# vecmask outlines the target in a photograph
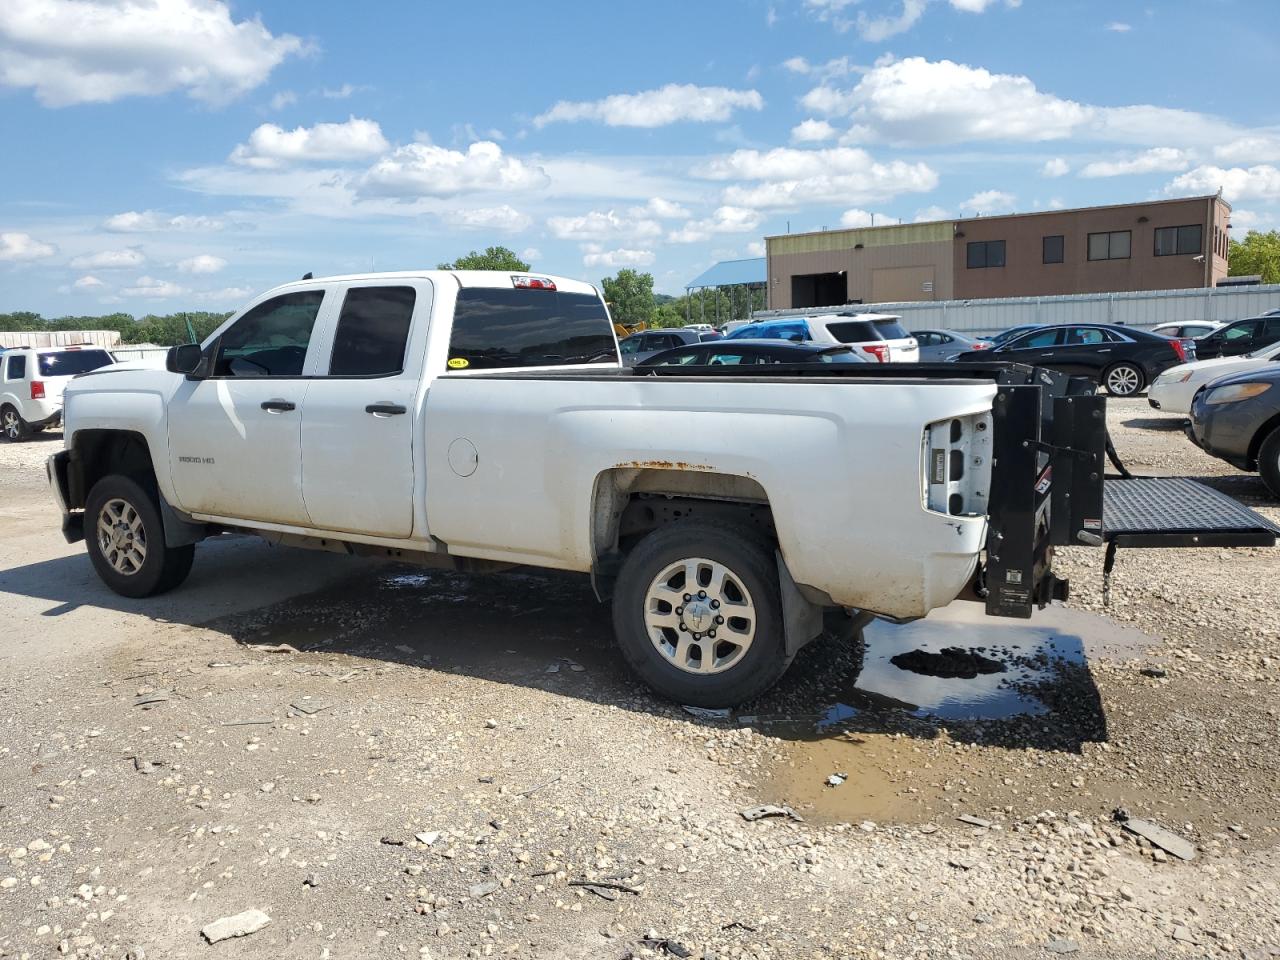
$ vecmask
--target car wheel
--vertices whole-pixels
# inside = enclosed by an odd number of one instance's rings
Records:
[[[1259,450],[1258,457],[1259,474],[1274,497],[1280,498],[1280,427],[1276,427],[1264,441]]]
[[[1144,375],[1141,368],[1131,363],[1123,362],[1112,366],[1104,375],[1103,382],[1109,395],[1119,397],[1128,397],[1138,394],[1144,385]]]
[[[0,410],[0,431],[8,442],[19,442],[28,438],[31,432],[30,427],[13,406],[5,405]]]
[[[98,575],[111,590],[126,597],[141,598],[163,593],[181,584],[190,572],[194,557],[194,543],[172,548],[166,545],[162,522],[155,496],[134,479],[120,475],[110,475],[98,481],[91,490],[85,506],[85,528],[87,552]]]
[[[718,523],[691,521],[663,527],[644,538],[630,553],[619,574],[613,602],[614,626],[622,654],[632,669],[656,692],[681,704],[715,708],[731,707],[756,697],[777,682],[791,662],[785,648],[777,567],[771,544],[756,532]]]

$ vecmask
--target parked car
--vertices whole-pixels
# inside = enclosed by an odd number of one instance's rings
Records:
[[[1235,374],[1213,382],[1197,391],[1191,407],[1191,437],[1206,452],[1243,470],[1258,472],[1273,495],[1280,498],[1280,365],[1272,364],[1264,369]]]
[[[703,331],[686,328],[663,328],[639,332],[620,341],[619,347],[624,365],[630,366],[659,352],[683,345],[721,339],[720,335],[713,330]]]
[[[734,341],[724,340],[719,342],[684,346],[661,352],[635,365],[637,371],[659,366],[703,366],[790,363],[871,363],[850,345],[838,345],[742,339]]]
[[[1205,359],[1223,356],[1240,356],[1280,341],[1280,315],[1271,314],[1234,321],[1196,340],[1197,358]]]
[[[1042,328],[1044,324],[1020,324],[980,338],[994,345],[999,346],[1029,331]]]
[[[0,430],[7,441],[18,442],[61,422],[65,386],[74,376],[110,365],[115,361],[106,350],[93,347],[68,346],[45,348],[14,348],[5,350],[0,358]]]
[[[1124,397],[1136,395],[1166,369],[1195,358],[1193,341],[1176,340],[1128,327],[1098,324],[1079,324],[1041,327],[1025,333],[989,350],[965,353],[956,358],[960,362],[989,361],[1006,361],[1044,367],[1075,376],[1088,377],[1099,383],[1113,396]]]
[[[769,320],[738,328],[725,339],[778,339],[799,342],[837,343],[850,345],[881,362],[915,362],[920,357],[917,341],[901,324],[899,316],[882,314],[829,313]]]
[[[912,332],[919,345],[919,358],[921,362],[944,362],[953,360],[961,353],[976,350],[988,350],[991,346],[990,342],[953,331],[947,330],[917,330]]]
[[[1034,483],[1042,423],[992,417],[1000,370],[977,370],[964,380],[841,364],[824,365],[831,375],[773,379],[738,367],[706,379],[622,370],[607,307],[590,283],[501,271],[427,271],[305,279],[268,291],[222,323],[204,343],[172,347],[165,370],[98,370],[68,384],[63,449],[49,458],[48,473],[68,541],[84,540],[94,569],[110,590],[138,599],[176,588],[189,574],[198,541],[228,531],[253,533],[277,543],[371,555],[426,566],[490,573],[527,565],[590,575],[600,600],[611,600],[615,632],[626,662],[654,689],[680,703],[723,708],[758,696],[782,675],[798,649],[821,634],[826,607],[912,620],[952,601],[972,583],[992,530],[1005,542],[988,599],[989,609],[1022,618],[1066,589],[1052,574],[1049,531],[1014,477]],[[1083,510],[1102,496],[1099,448],[1093,489],[1076,500]],[[1052,383],[1035,381],[1050,415]],[[1080,530],[1074,515],[1053,530]]]
[[[1222,327],[1222,323],[1211,321],[1195,321],[1184,323],[1169,323],[1161,324],[1151,328],[1150,332],[1173,338],[1198,338],[1209,334]]]
[[[1233,374],[1266,369],[1274,362],[1280,362],[1280,342],[1240,357],[1221,357],[1195,361],[1168,369],[1151,384],[1148,393],[1148,401],[1153,408],[1189,416],[1192,402],[1196,393],[1204,386],[1216,380]]]

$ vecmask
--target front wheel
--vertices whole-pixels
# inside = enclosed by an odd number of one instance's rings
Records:
[[[87,498],[85,510],[85,536],[87,551],[96,571],[105,584],[116,593],[130,598],[143,598],[168,591],[183,582],[189,573],[194,559],[194,543],[172,548],[166,545],[162,522],[156,500],[145,488],[132,478],[121,475],[109,475],[96,482]]]
[[[18,411],[12,405],[5,405],[0,410],[0,430],[7,441],[12,442],[21,442],[30,436],[30,427],[22,418]]]
[[[1276,427],[1264,441],[1259,450],[1258,459],[1259,472],[1264,482],[1274,497],[1280,498],[1280,427]]]
[[[681,704],[715,708],[734,706],[759,695],[776,683],[790,664],[785,648],[777,567],[771,546],[756,533],[717,523],[690,521],[664,527],[646,536],[631,552],[620,571],[613,601],[613,618],[620,649],[631,668],[656,692]]]
[[[1131,363],[1123,362],[1115,365],[1106,372],[1103,381],[1109,395],[1119,397],[1127,397],[1135,395],[1144,387],[1144,375],[1141,368]]]

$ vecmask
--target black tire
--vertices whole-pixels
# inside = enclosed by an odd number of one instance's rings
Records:
[[[21,416],[18,410],[11,405],[5,404],[0,410],[0,431],[8,442],[20,442],[29,438],[31,434],[31,429],[29,425]]]
[[[1280,427],[1275,427],[1261,445],[1258,455],[1258,466],[1260,475],[1273,496],[1280,499]]]
[[[135,479],[121,475],[109,475],[95,483],[86,501],[84,525],[87,551],[96,571],[105,584],[116,593],[130,598],[143,598],[163,593],[181,584],[189,574],[194,558],[195,544],[173,547],[166,547],[161,517],[155,496]],[[98,529],[108,503],[112,505],[111,513],[136,524],[140,531],[142,562],[138,564],[120,558],[125,548],[105,539]],[[127,548],[131,557],[139,556],[132,543]],[[140,534],[131,531],[136,542]],[[117,564],[134,569],[120,569]]]
[[[660,528],[640,541],[628,556],[619,573],[613,599],[613,623],[623,657],[640,678],[657,693],[681,704],[712,708],[732,707],[758,696],[776,683],[791,663],[785,649],[779,579],[772,544],[754,530],[713,522],[687,521]],[[695,673],[677,666],[673,654],[660,651],[657,640],[651,639],[645,616],[650,588],[666,569],[689,559],[705,560],[725,566],[735,584],[726,588],[726,596],[748,597],[754,609],[754,635],[732,664],[716,673]],[[699,642],[699,650],[732,650],[734,637],[731,633],[714,643],[709,632]],[[681,637],[673,627],[668,634],[673,649]],[[732,630],[735,617],[730,616],[730,624],[717,629]],[[675,619],[684,623],[683,613]]]
[[[1102,382],[1109,395],[1117,397],[1129,397],[1138,395],[1145,386],[1145,375],[1141,367],[1131,362],[1122,361],[1107,369],[1103,375]],[[1113,378],[1118,382],[1113,386]]]

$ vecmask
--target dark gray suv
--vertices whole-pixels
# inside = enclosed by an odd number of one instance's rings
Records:
[[[1244,470],[1258,471],[1273,495],[1280,498],[1280,363],[1273,363],[1274,368],[1235,374],[1211,382],[1199,390],[1192,402],[1190,434],[1194,442],[1208,453]]]

